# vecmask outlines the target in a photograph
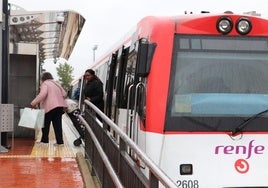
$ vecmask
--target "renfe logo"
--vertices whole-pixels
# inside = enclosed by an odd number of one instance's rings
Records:
[[[238,159],[235,163],[234,166],[237,172],[242,173],[240,174],[244,174],[248,172],[249,168],[249,164],[246,160],[242,159]]]
[[[220,154],[229,155],[246,155],[246,159],[248,159],[254,154],[263,154],[265,149],[266,148],[262,145],[258,145],[254,146],[253,142],[256,140],[252,140],[247,144],[249,145],[236,145],[238,146],[229,145],[223,146],[225,145],[216,146],[215,149],[215,153],[216,155]]]

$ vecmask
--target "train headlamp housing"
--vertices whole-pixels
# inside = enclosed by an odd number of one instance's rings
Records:
[[[193,165],[191,164],[181,164],[180,167],[180,175],[192,175],[193,173]]]
[[[222,17],[217,21],[217,25],[216,25],[218,32],[219,32],[225,35],[229,33],[232,29],[233,28],[233,24],[232,20],[228,17]]]
[[[244,35],[248,34],[251,30],[252,29],[252,25],[251,21],[247,18],[241,17],[243,18],[238,19],[236,23],[236,30],[239,34]]]

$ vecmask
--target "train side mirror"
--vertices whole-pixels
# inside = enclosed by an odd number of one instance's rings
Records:
[[[136,72],[137,76],[142,77],[147,77],[150,71],[150,69],[154,53],[156,47],[156,43],[149,43],[146,41],[141,40],[138,46],[137,63]]]

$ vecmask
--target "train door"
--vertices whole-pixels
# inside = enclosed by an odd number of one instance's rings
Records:
[[[138,123],[137,119],[145,120],[145,86],[146,78],[141,78],[144,77],[140,75],[142,66],[138,66],[139,69],[137,71],[137,62],[141,59],[140,57],[144,50],[141,46],[139,41],[135,44],[130,47],[126,48],[123,47],[117,51],[116,61],[110,65],[110,74],[111,76],[108,81],[110,85],[109,87],[111,96],[110,95],[111,103],[110,101],[109,111],[111,112],[109,117],[125,132],[126,132],[133,141],[137,142],[138,138],[137,132],[140,121]]]
[[[105,91],[106,99],[105,112],[108,117],[111,118],[112,114],[112,103],[113,91],[115,80],[115,72],[116,62],[117,54],[113,54],[110,59],[108,64],[107,75],[108,75],[106,81]]]
[[[119,51],[118,56],[118,60],[117,69],[116,73],[117,77],[116,94],[115,99],[116,106],[114,106],[114,110],[116,111],[116,122],[123,131],[126,132],[126,120],[127,96],[127,88],[129,84],[129,77],[126,70],[127,68],[127,59],[129,51],[129,48],[123,48]]]
[[[124,122],[123,125],[125,125],[126,133],[133,141],[144,149],[145,138],[144,133],[142,138],[139,133],[140,126],[145,126],[145,122],[146,114],[145,112],[146,108],[146,89],[148,70],[146,71],[143,69],[148,69],[149,65],[147,62],[148,49],[148,45],[144,46],[141,41],[137,41],[136,43],[132,44],[128,51],[129,51],[127,57],[125,61],[125,69],[123,69],[124,76],[122,83],[121,88],[125,88],[121,91],[123,94],[121,98],[122,103],[121,104],[120,109],[119,122]],[[136,160],[137,156],[129,149],[129,154],[132,158]],[[122,121],[120,121],[121,117],[127,117]]]
[[[141,39],[135,43],[132,57],[129,55],[129,61],[132,61],[135,67],[133,68],[134,74],[134,82],[131,89],[131,98],[128,102],[131,104],[129,109],[130,113],[129,114],[128,123],[130,126],[130,136],[136,144],[138,144],[141,148],[145,149],[144,143],[146,143],[145,139],[145,135],[140,131],[141,127],[145,129],[146,125],[146,104],[147,82],[147,78],[149,74],[151,66],[153,55],[156,47],[156,43],[151,43],[146,39]]]
[[[129,48],[125,48],[123,47],[117,51],[113,56],[111,59],[109,66],[108,72],[108,76],[106,82],[107,83],[106,88],[106,111],[105,111],[108,117],[113,121],[121,127],[119,128],[126,129],[122,127],[126,127],[126,122],[124,117],[126,117],[127,97],[125,93],[127,92],[126,89],[127,84],[129,84],[130,80],[130,76],[126,76],[127,58]],[[134,78],[131,79],[134,80]]]
[[[135,84],[134,84],[136,68],[136,62],[137,56],[135,52],[136,51],[131,51],[128,56],[128,58],[126,64],[126,68],[124,80],[124,96],[123,98],[125,101],[126,116],[125,114],[126,119],[124,120],[126,125],[126,132],[129,137],[134,140],[133,138],[133,134],[134,112],[134,98]]]
[[[107,99],[106,112],[107,116],[125,132],[127,133],[129,137],[137,143],[138,141],[138,133],[137,133],[140,122],[145,126],[145,120],[146,116],[145,112],[146,106],[146,87],[147,77],[149,70],[151,59],[153,50],[155,46],[149,46],[147,40],[145,44],[141,41],[137,41],[136,43],[129,47],[125,48],[123,47],[116,52],[111,59],[108,71],[107,83],[106,88]],[[150,54],[148,50],[152,52]]]
[[[111,88],[110,94],[112,94],[111,101],[111,112],[110,117],[115,123],[120,125],[119,121],[118,123],[119,117],[119,113],[120,115],[119,109],[125,106],[126,106],[123,98],[124,82],[125,73],[126,65],[125,60],[128,52],[128,48],[126,49],[125,50],[123,46],[122,48],[117,51],[117,55],[116,60],[113,66],[113,82],[111,86],[114,86]]]
[[[119,94],[117,93],[119,85],[119,69],[121,60],[122,52],[122,48],[117,51],[117,60],[115,64],[113,83],[112,101],[111,116],[111,118],[115,124],[118,124],[118,96]]]

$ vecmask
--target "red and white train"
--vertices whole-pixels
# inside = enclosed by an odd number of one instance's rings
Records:
[[[230,12],[219,14],[192,14],[170,17],[146,17],[137,24],[134,30],[91,67],[104,83],[105,105],[105,114],[121,127],[158,166],[181,188],[249,187],[268,187],[268,116],[268,50],[268,20],[260,17],[243,14],[234,14]]]

